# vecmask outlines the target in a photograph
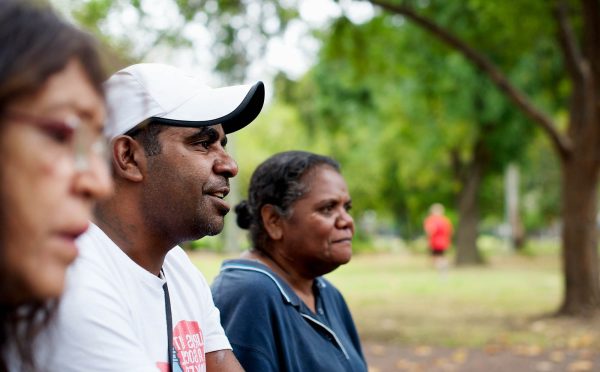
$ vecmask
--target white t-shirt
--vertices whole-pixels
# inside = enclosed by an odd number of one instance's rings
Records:
[[[61,301],[57,319],[39,341],[40,354],[37,360],[41,370],[56,371],[168,371],[167,334],[164,285],[167,281],[172,315],[174,372],[201,372],[206,370],[205,353],[232,348],[220,324],[219,311],[214,305],[209,287],[204,277],[195,267],[180,247],[173,248],[167,255],[163,266],[164,278],[160,278],[147,271],[133,261],[97,226],[93,225],[78,241],[80,255],[68,272],[66,289]]]

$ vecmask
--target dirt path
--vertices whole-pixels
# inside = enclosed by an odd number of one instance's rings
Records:
[[[489,347],[483,350],[465,349],[435,348],[427,346],[407,347],[367,342],[363,344],[370,372],[406,371],[417,372],[440,372],[444,371],[475,372],[567,372],[600,371],[600,352],[587,349],[551,350],[542,350],[537,347],[515,347],[508,349]]]

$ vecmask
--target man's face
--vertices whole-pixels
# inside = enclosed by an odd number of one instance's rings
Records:
[[[209,127],[192,128],[167,127],[157,136],[162,148],[160,154],[148,157],[147,174],[145,178],[142,205],[145,222],[155,231],[168,234],[168,238],[178,242],[197,239],[207,235],[216,235],[223,229],[224,217],[231,207],[223,199],[229,192],[229,179],[237,174],[238,166],[225,149],[227,141],[221,124]]]

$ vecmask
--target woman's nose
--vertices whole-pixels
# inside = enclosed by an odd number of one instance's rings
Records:
[[[102,159],[99,158],[89,159],[89,166],[85,169],[76,171],[74,182],[74,189],[76,193],[88,199],[97,200],[105,198],[112,194],[113,190],[113,181],[109,169],[109,165]]]
[[[348,227],[352,229],[354,228],[354,223],[353,218],[348,212],[345,208],[340,213],[336,221],[337,227],[340,228],[348,228]]]

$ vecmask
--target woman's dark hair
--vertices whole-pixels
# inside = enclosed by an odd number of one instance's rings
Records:
[[[39,1],[15,0],[0,0],[0,119],[3,112],[12,101],[25,95],[34,93],[41,89],[50,77],[64,69],[71,60],[79,61],[90,83],[99,94],[103,97],[102,83],[105,77],[100,61],[95,40],[86,33],[67,23],[57,16],[46,4]],[[7,243],[4,228],[0,223],[0,371],[8,371],[8,349],[15,352],[19,360],[20,370],[34,370],[33,343],[34,338],[47,323],[54,311],[56,300],[32,299],[15,301],[16,295],[12,278],[6,277],[4,250]],[[0,193],[4,182],[8,182],[10,175],[3,174],[0,168]],[[5,216],[8,211],[0,209],[0,221],[5,220]]]
[[[40,1],[14,0],[1,0],[0,5],[0,110],[5,108],[8,103],[22,95],[35,92],[42,87],[49,77],[62,70],[71,59],[79,60],[93,87],[103,96],[102,83],[106,77],[100,62],[96,42],[91,36],[60,19],[47,5]]]
[[[239,227],[250,230],[250,238],[255,249],[265,250],[269,239],[262,220],[260,211],[264,205],[272,205],[281,216],[288,217],[291,213],[291,206],[310,191],[308,174],[319,166],[328,166],[339,172],[340,166],[335,160],[329,157],[308,152],[300,151],[289,151],[276,154],[259,165],[252,175],[248,192],[248,199],[236,205],[237,223]]]

